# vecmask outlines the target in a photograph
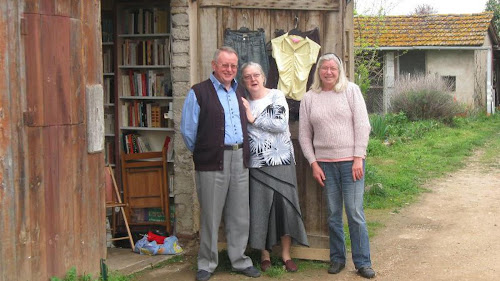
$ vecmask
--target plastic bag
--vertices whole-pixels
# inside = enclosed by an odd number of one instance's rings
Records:
[[[148,242],[147,244],[140,248],[140,254],[143,255],[154,255],[158,254],[160,247],[156,242],[157,241],[151,241],[153,242]]]
[[[150,231],[148,233],[148,240],[149,242],[156,241],[158,245],[159,244],[163,244],[165,239],[168,237],[164,236],[158,235]]]
[[[178,254],[183,252],[183,250],[178,243],[178,238],[175,236],[171,236],[166,238],[165,239],[163,245],[160,245],[157,254]]]
[[[178,238],[175,236],[166,237],[163,242],[163,244],[158,244],[156,240],[154,240],[151,242],[148,241],[148,235],[144,235],[141,239],[137,241],[134,248],[134,252],[139,253],[142,255],[154,255],[161,254],[165,255],[176,254],[182,253],[183,251],[182,247],[178,243]]]
[[[149,243],[147,234],[142,237],[144,238],[142,238],[136,242],[134,249],[134,252],[139,253],[140,253],[140,249],[144,247],[145,245]]]

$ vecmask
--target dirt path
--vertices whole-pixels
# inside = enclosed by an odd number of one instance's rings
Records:
[[[431,192],[423,194],[419,201],[395,214],[379,214],[367,215],[369,220],[381,220],[385,225],[371,241],[371,249],[373,266],[377,273],[375,280],[423,280],[427,281],[444,280],[500,280],[500,160],[494,165],[486,165],[477,161],[480,152],[478,152],[464,169],[437,180],[430,182],[426,186]],[[218,272],[209,280],[218,281],[255,280],[298,280],[302,281],[323,280],[365,280],[356,274],[352,263],[349,258],[346,269],[337,275],[328,275],[324,269],[318,270],[311,269],[293,274],[285,274],[279,279],[264,276],[258,279],[254,279],[225,272]],[[148,272],[141,276],[139,280],[179,280],[195,280],[194,257],[196,253],[193,251],[189,254],[191,263],[175,264]]]

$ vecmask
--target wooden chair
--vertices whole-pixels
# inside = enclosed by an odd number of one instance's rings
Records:
[[[159,225],[164,226],[167,232],[171,235],[168,188],[167,167],[166,148],[161,152],[150,152],[142,153],[122,154],[121,162],[124,196],[124,201],[128,204],[127,215],[130,225]],[[139,221],[135,215],[135,209],[148,209],[150,208],[161,208],[165,217],[165,221]]]
[[[114,213],[114,208],[119,207],[124,220],[124,221],[128,236],[111,238],[110,241],[114,241],[123,240],[129,239],[132,251],[134,248],[134,243],[129,226],[128,220],[124,208],[128,207],[128,205],[122,202],[120,194],[117,185],[112,168],[108,165],[106,168],[106,176],[111,177],[114,190],[115,194],[112,201],[106,203],[106,208],[113,208],[112,223],[112,229],[114,233],[116,229],[116,217]]]

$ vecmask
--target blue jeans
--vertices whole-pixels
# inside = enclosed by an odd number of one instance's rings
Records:
[[[364,179],[353,181],[352,172],[353,161],[345,161],[341,162],[318,162],[324,172],[326,178],[324,191],[326,195],[329,216],[328,221],[329,231],[330,261],[346,264],[346,255],[345,240],[343,226],[343,204],[345,204],[345,209],[347,217],[351,243],[352,259],[356,269],[363,267],[371,266],[369,241],[363,207]]]
[[[241,66],[245,63],[252,61],[258,63],[262,66],[264,73],[267,77],[269,70],[269,59],[266,50],[265,35],[264,31],[261,27],[257,31],[253,31],[246,28],[242,28],[238,30],[231,30],[227,29],[225,30],[224,45],[232,47],[238,54],[239,59],[238,62],[238,72],[236,78],[238,81],[241,76]]]

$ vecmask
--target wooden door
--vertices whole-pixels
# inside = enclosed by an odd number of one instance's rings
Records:
[[[335,0],[311,1],[260,1],[248,0],[244,1],[226,0],[221,1],[201,0],[198,5],[198,16],[197,33],[200,39],[194,51],[201,67],[197,68],[198,72],[198,81],[206,79],[212,71],[210,65],[214,51],[224,43],[224,30],[228,29],[235,30],[245,26],[251,30],[264,29],[267,43],[273,38],[275,30],[281,29],[286,32],[294,28],[296,24],[298,29],[304,31],[319,28],[321,53],[334,52],[342,57],[348,67],[347,73],[352,76],[353,70],[352,60],[353,54],[352,43],[352,24],[353,20],[352,9],[352,2],[346,6],[345,1]],[[296,247],[292,250],[292,256],[301,258],[321,260],[329,260],[328,239],[328,229],[326,224],[327,214],[326,205],[322,190],[312,177],[309,163],[303,156],[298,140],[298,122],[290,121],[290,129],[295,151],[299,198],[306,229],[311,248],[307,249]],[[219,231],[219,235],[223,235],[223,231]]]
[[[99,259],[106,256],[105,243],[103,153],[88,154],[87,150],[87,127],[85,105],[86,85],[100,85],[102,73],[100,50],[99,0],[77,1],[67,0],[45,1],[26,0],[22,1],[2,1],[0,5],[0,64],[1,72],[0,85],[1,91],[0,114],[1,124],[0,175],[0,228],[2,232],[0,244],[0,280],[47,280],[53,276],[61,277],[74,265],[80,273],[97,273],[99,269]]]

